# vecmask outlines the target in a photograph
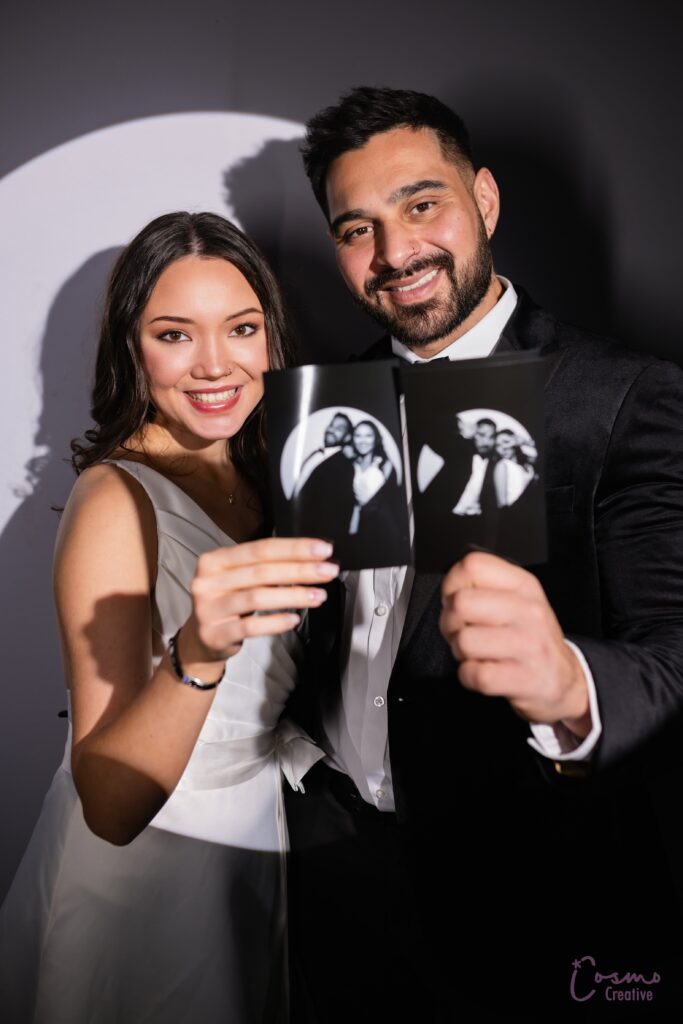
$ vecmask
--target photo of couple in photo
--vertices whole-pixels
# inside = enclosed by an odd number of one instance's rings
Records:
[[[452,511],[457,516],[480,515],[488,511],[509,507],[514,504],[538,477],[535,467],[538,456],[536,445],[520,425],[512,421],[517,429],[501,425],[503,414],[488,410],[476,410],[457,414],[457,436],[454,453],[462,468],[462,475],[453,477],[459,485],[465,473],[469,471],[469,477]]]
[[[418,487],[422,494],[430,487],[430,498],[458,517],[484,515],[514,505],[532,484],[537,484],[539,479],[537,469],[538,451],[535,443],[523,426],[505,413],[486,409],[475,409],[456,413],[455,428],[447,433],[441,455],[427,445],[423,446],[418,463]]]
[[[301,527],[304,531],[337,538],[347,535],[362,545],[366,542],[379,543],[390,534],[394,510],[401,497],[402,469],[395,443],[387,431],[373,418],[357,410],[341,409],[335,411],[321,410],[316,414],[325,424],[321,443],[305,456],[293,486],[292,500],[299,504]],[[310,419],[305,426],[307,440],[316,436],[315,425]]]
[[[441,547],[446,542],[453,548],[452,555],[476,546],[505,555],[524,565],[543,561],[545,536],[542,479],[542,441],[536,426],[537,417],[528,407],[530,430],[509,410],[504,411],[480,400],[476,407],[463,409],[461,403],[454,404],[452,394],[444,381],[443,404],[436,426],[415,413],[415,405],[409,403],[407,412],[411,458],[414,462],[414,497],[417,562],[424,568],[440,565]],[[521,389],[517,405],[522,408],[533,392]],[[468,386],[476,392],[476,383],[473,378]],[[424,410],[426,396],[421,396],[420,403]]]

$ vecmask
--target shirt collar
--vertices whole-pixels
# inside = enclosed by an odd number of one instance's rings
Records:
[[[487,357],[493,351],[517,303],[517,294],[511,282],[506,278],[499,275],[498,279],[504,287],[503,293],[493,308],[467,332],[432,358],[448,358],[452,360]],[[423,359],[392,336],[391,342],[393,354],[411,363],[429,363],[431,359]]]

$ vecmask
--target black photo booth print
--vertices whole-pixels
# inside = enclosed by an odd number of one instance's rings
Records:
[[[308,536],[328,539],[334,543],[334,557],[345,570],[408,564],[411,560],[406,492],[406,474],[403,459],[396,372],[391,361],[327,366],[308,366],[265,373],[265,397],[268,431],[269,464],[276,533],[282,536]]]
[[[544,361],[535,355],[525,353],[486,358],[401,367],[400,384],[405,397],[415,531],[414,563],[419,572],[445,572],[469,550],[484,549],[526,566],[546,561],[547,549],[543,473],[544,460],[543,411]]]

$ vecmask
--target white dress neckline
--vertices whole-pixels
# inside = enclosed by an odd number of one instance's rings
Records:
[[[234,546],[237,542],[221,529],[201,506],[181,487],[167,476],[146,463],[139,460],[125,459],[104,459],[102,463],[115,465],[118,464],[125,464],[143,467],[145,471],[153,473],[157,477],[173,487],[185,498],[207,523],[227,540],[227,546]]]

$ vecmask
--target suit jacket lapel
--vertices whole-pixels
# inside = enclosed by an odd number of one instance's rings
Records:
[[[392,359],[399,363],[398,357],[394,355],[392,348],[390,335],[383,336],[368,349],[359,356],[355,357],[353,361],[371,361]]]
[[[522,288],[515,286],[518,293],[518,303],[506,325],[498,342],[492,352],[492,356],[517,351],[526,351],[536,349],[546,361],[546,374],[545,385],[547,389],[562,359],[562,354],[557,345],[556,322],[537,306],[533,302]]]

